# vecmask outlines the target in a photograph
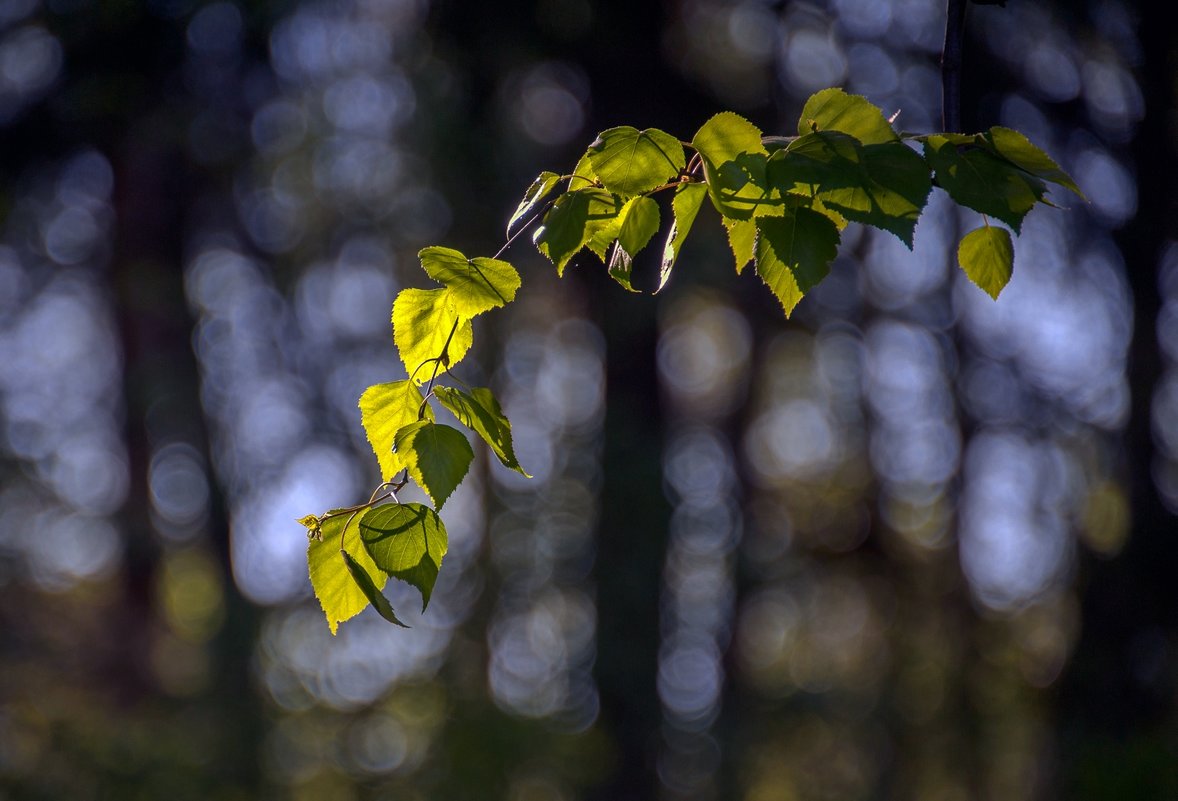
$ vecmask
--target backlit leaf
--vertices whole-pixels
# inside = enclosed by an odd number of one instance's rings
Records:
[[[624,197],[631,197],[658,187],[674,179],[685,166],[685,156],[682,145],[675,137],[656,129],[639,130],[630,126],[620,126],[602,132],[589,148],[588,157],[596,175],[605,189]]]
[[[633,258],[650,240],[657,231],[660,224],[660,215],[657,202],[648,196],[638,196],[628,200],[617,218],[620,220],[615,247],[609,263],[609,274],[627,290],[634,291],[630,280]]]
[[[591,162],[589,152],[585,152],[572,171],[567,190],[572,191],[580,189],[598,187],[598,179]]]
[[[725,217],[746,220],[764,213],[766,205],[772,205],[775,199],[766,182],[767,153],[761,141],[761,131],[747,120],[732,112],[723,112],[710,118],[696,133],[692,143],[701,156],[710,197],[718,211]]]
[[[442,405],[454,414],[458,421],[477,433],[490,447],[504,466],[517,471],[527,477],[531,477],[519,464],[514,452],[510,423],[489,388],[473,387],[470,394],[451,387],[437,387],[434,392]]]
[[[782,191],[797,194],[813,194],[822,205],[821,212],[831,211],[841,217],[870,225],[891,232],[912,248],[915,226],[931,190],[931,179],[927,162],[901,141],[862,146],[855,138],[843,133],[826,131],[803,134],[784,149],[774,153],[769,162],[769,182]]]
[[[801,298],[828,274],[830,262],[836,257],[840,236],[837,228],[827,217],[804,207],[786,210],[784,216],[760,218],[756,221],[757,233],[755,252],[757,273],[780,301],[788,317]]]
[[[606,190],[595,188],[583,188],[563,194],[545,216],[542,224],[535,232],[533,240],[540,252],[552,261],[561,276],[570,258],[595,239],[600,240],[592,243],[592,250],[603,258],[606,249],[616,236],[619,213],[623,205],[622,200]]]
[[[1046,181],[1052,182],[1067,188],[1081,198],[1086,199],[1084,194],[1069,175],[1065,172],[1042,150],[1036,146],[1022,133],[1005,127],[994,126],[984,135],[987,141],[996,152],[1022,169]]]
[[[987,225],[969,232],[962,240],[958,248],[958,261],[965,273],[973,282],[995,299],[1010,280],[1013,270],[1013,246],[1009,232],[1000,227]]]
[[[449,300],[459,316],[471,318],[491,309],[501,307],[513,300],[521,282],[519,274],[511,264],[505,261],[484,257],[469,259],[459,251],[448,248],[434,246],[423,249],[419,252],[422,267],[429,276],[449,289]]]
[[[347,531],[343,538],[343,548],[369,573],[377,572],[373,584],[378,590],[385,584],[386,576],[376,570],[376,566],[359,540],[358,514],[354,518],[349,512],[328,517],[321,522],[321,538],[311,538],[308,547],[308,570],[313,590],[323,610],[332,634],[337,632],[338,624],[353,617],[369,605],[370,601],[364,590],[357,584],[341,554],[341,537],[346,525]]]
[[[367,511],[360,522],[361,538],[368,554],[377,567],[394,577],[409,583],[421,591],[423,612],[428,605],[443,558],[448,550],[448,536],[442,521],[434,511],[420,503],[382,505]]]
[[[930,135],[924,139],[925,157],[936,173],[936,181],[957,203],[1003,221],[1018,233],[1025,214],[1045,195],[1046,187],[1041,180],[992,152],[983,145],[955,144],[953,139],[942,135]]]
[[[919,154],[903,143],[897,142],[864,145],[862,162],[863,180],[859,186],[819,194],[825,205],[848,219],[871,225],[894,234],[912,248],[915,226],[931,192],[931,173],[927,163]]]
[[[812,187],[849,185],[858,181],[861,167],[862,155],[862,145],[855,137],[837,131],[820,131],[801,135],[792,140],[787,147],[775,151],[769,159],[768,168],[770,182],[779,189],[809,196]]]
[[[738,220],[724,217],[722,221],[725,227],[730,248],[734,256],[736,274],[741,274],[748,263],[753,260],[757,231],[755,220]]]
[[[392,317],[395,343],[403,363],[412,380],[421,383],[428,381],[434,371],[431,361],[445,354],[446,362],[450,365],[456,364],[465,356],[473,341],[471,321],[456,313],[449,288],[427,290],[410,288],[401,290],[394,301]]]
[[[404,460],[410,476],[424,489],[439,510],[465,476],[473,459],[473,452],[465,436],[459,431],[451,427],[427,421],[419,421],[402,428],[395,437],[395,451]]]
[[[381,617],[390,622],[403,627],[408,627],[397,618],[391,604],[376,585],[373,578],[358,561],[345,551],[340,551],[346,567],[356,584]]]
[[[506,234],[510,236],[515,225],[519,222],[527,219],[549,195],[560,181],[560,176],[550,171],[543,171],[531,184],[509,220],[506,229]]]
[[[664,247],[660,271],[659,283],[656,292],[660,290],[666,285],[683,244],[693,225],[695,219],[707,194],[707,188],[701,183],[682,183],[676,190],[672,203],[674,218]]]
[[[829,88],[812,95],[806,102],[799,119],[798,132],[803,135],[815,131],[838,131],[849,135],[866,145],[896,141],[898,137],[881,110],[861,96],[848,94],[839,88]]]
[[[420,390],[408,379],[394,382],[378,384],[368,387],[359,400],[362,422],[368,440],[378,460],[383,481],[391,481],[406,465],[401,457],[393,451],[395,435],[402,427],[419,420],[419,410],[424,411],[424,419],[432,421],[434,417],[432,408],[427,404],[422,407],[423,397]]]

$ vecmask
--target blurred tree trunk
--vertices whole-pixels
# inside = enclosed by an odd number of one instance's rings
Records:
[[[1150,473],[1157,453],[1152,431],[1151,403],[1164,366],[1157,339],[1157,322],[1161,304],[1157,268],[1164,249],[1178,237],[1178,218],[1172,181],[1178,172],[1172,111],[1176,101],[1173,78],[1178,67],[1178,39],[1165,6],[1145,1],[1136,4],[1144,59],[1136,74],[1143,90],[1146,114],[1130,150],[1138,187],[1138,213],[1115,237],[1126,261],[1126,273],[1133,296],[1134,328],[1129,355],[1131,414],[1122,455],[1133,518],[1125,551],[1111,560],[1085,555],[1081,580],[1083,623],[1081,638],[1060,686],[1059,703],[1063,795],[1074,799],[1103,798],[1170,799],[1178,796],[1178,730],[1175,726],[1174,678],[1178,669],[1178,598],[1174,591],[1174,570],[1178,562],[1178,519],[1165,508]]]
[[[119,88],[118,102],[86,118],[54,126],[54,144],[63,150],[95,146],[111,160],[114,172],[115,229],[111,271],[112,293],[124,358],[125,438],[130,460],[131,488],[122,512],[127,554],[123,610],[111,620],[111,641],[123,643],[111,676],[128,692],[141,699],[158,693],[151,663],[152,644],[164,626],[156,600],[162,545],[152,525],[149,467],[154,449],[170,442],[185,442],[200,451],[211,466],[208,431],[200,402],[200,378],[193,349],[193,321],[184,292],[184,250],[190,203],[209,188],[201,183],[214,173],[192,169],[187,156],[188,108],[177,96],[186,52],[174,22],[140,11],[108,26],[77,13],[68,20],[82,40],[71,43],[71,78],[78,93],[106,86]],[[258,787],[262,714],[257,693],[253,690],[250,667],[259,618],[257,610],[238,591],[231,571],[228,520],[210,465],[209,547],[218,558],[226,604],[225,625],[211,644],[209,689],[196,698],[223,732],[207,787],[226,780],[241,789]]]
[[[597,541],[598,652],[596,670],[602,706],[602,722],[616,740],[618,765],[614,776],[599,797],[624,801],[641,801],[655,796],[657,785],[655,765],[660,737],[661,709],[656,686],[660,637],[660,592],[669,510],[662,492],[661,468],[662,424],[656,359],[657,329],[653,305],[648,296],[616,297],[619,287],[606,285],[601,291],[595,318],[603,322],[607,352],[606,416],[601,518]]]

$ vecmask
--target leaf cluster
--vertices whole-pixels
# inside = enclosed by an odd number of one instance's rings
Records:
[[[423,271],[441,286],[431,289],[403,289],[394,301],[392,316],[394,342],[409,378],[368,387],[359,399],[361,421],[380,468],[382,482],[366,503],[300,519],[309,532],[308,564],[311,583],[332,631],[371,604],[388,621],[403,626],[382,590],[390,576],[416,586],[426,609],[448,546],[448,535],[438,512],[469,471],[475,453],[463,431],[438,421],[434,404],[450,412],[459,424],[484,440],[503,465],[527,475],[515,457],[510,424],[490,388],[444,386],[437,381],[444,376],[458,381],[450,369],[464,358],[473,343],[472,318],[513,301],[521,282],[513,265],[495,258],[469,258],[454,249],[430,246],[418,253]],[[433,506],[400,502],[396,495],[412,480],[427,494]]]
[[[812,96],[804,106],[794,136],[767,136],[749,121],[729,111],[712,116],[687,143],[659,129],[618,126],[600,133],[568,175],[542,171],[530,185],[507,223],[507,244],[493,257],[473,257],[436,245],[420,251],[421,266],[438,288],[401,290],[392,309],[394,342],[409,378],[369,387],[360,399],[361,419],[384,480],[366,504],[301,519],[310,532],[308,572],[332,630],[371,603],[385,619],[401,624],[381,590],[390,575],[414,585],[427,605],[448,544],[445,527],[437,513],[468,472],[474,453],[463,431],[437,422],[433,404],[441,404],[465,430],[482,439],[503,465],[527,476],[514,454],[510,424],[490,388],[441,385],[473,345],[473,318],[511,302],[521,284],[516,268],[498,257],[529,227],[535,247],[562,273],[586,249],[606,264],[609,275],[630,292],[635,258],[663,228],[657,193],[670,192],[670,219],[663,242],[656,293],[666,286],[706,198],[721,218],[739,275],[749,263],[788,315],[829,272],[846,225],[856,222],[886,231],[912,249],[917,222],[935,185],[957,204],[982,214],[981,226],[965,234],[957,250],[960,266],[973,282],[995,299],[1012,277],[1014,256],[1010,232],[990,217],[1016,232],[1035,203],[1045,203],[1049,183],[1084,195],[1051,158],[1017,131],[997,126],[979,134],[900,134],[881,110],[862,97],[829,88]],[[397,501],[396,494],[411,480],[425,491],[434,507]]]
[[[569,177],[543,172],[525,196],[511,222],[513,226],[549,200],[533,240],[561,273],[575,255],[587,248],[608,264],[609,274],[630,291],[633,256],[650,242],[659,227],[659,207],[649,200],[657,192],[672,191],[672,218],[663,247],[657,291],[665,286],[706,196],[720,215],[739,273],[750,263],[789,316],[800,300],[828,274],[846,224],[854,221],[891,233],[911,249],[918,220],[934,187],[943,188],[954,202],[982,214],[982,226],[966,234],[958,251],[959,264],[972,281],[995,298],[1013,273],[1013,248],[1008,230],[990,224],[993,217],[1017,233],[1029,209],[1045,199],[1049,183],[1083,194],[1051,158],[1019,132],[997,126],[978,134],[899,134],[881,110],[862,97],[829,88],[812,96],[803,108],[795,136],[766,136],[748,120],[728,111],[707,120],[687,144],[657,129],[613,128],[599,134]]]

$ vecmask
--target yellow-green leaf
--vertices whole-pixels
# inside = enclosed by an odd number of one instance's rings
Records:
[[[345,551],[341,550],[340,553],[350,574],[357,585],[371,604],[382,618],[397,625],[408,628],[404,623],[397,618],[391,604],[376,585],[375,581],[365,568],[355,559]]]
[[[442,561],[448,550],[448,536],[442,521],[434,511],[420,503],[382,505],[367,511],[360,523],[361,537],[368,554],[376,565],[391,576],[410,583],[421,592],[423,613],[430,599]]]
[[[395,449],[397,454],[403,458],[410,475],[429,496],[439,510],[465,476],[473,459],[473,452],[465,436],[459,431],[451,427],[427,421],[419,421],[402,428],[395,437]]]
[[[707,194],[707,188],[701,183],[692,182],[679,184],[671,203],[674,217],[663,251],[659,282],[656,292],[660,291],[668,281],[673,267],[678,258],[679,253]]]
[[[424,411],[424,419],[432,421],[434,417],[432,409],[428,404],[423,405],[423,397],[419,389],[409,380],[374,385],[367,388],[359,400],[363,428],[377,458],[383,481],[391,481],[406,465],[401,457],[393,451],[395,435],[403,427],[418,420],[420,411]]]
[[[1013,270],[1013,247],[1010,235],[1006,229],[996,226],[985,225],[968,233],[962,240],[958,249],[958,262],[970,280],[995,299],[1010,280]]]
[[[695,134],[692,143],[701,156],[710,197],[718,211],[727,218],[748,219],[764,213],[764,206],[774,204],[774,198],[767,185],[765,173],[767,154],[761,140],[761,131],[747,120],[732,112],[722,112],[709,119]]]
[[[814,209],[830,216],[836,224],[843,218],[871,225],[894,234],[911,248],[916,223],[931,190],[930,170],[925,160],[901,141],[864,146],[852,136],[837,131],[818,131],[802,135],[770,158],[768,172],[770,184],[783,192],[804,196],[813,195],[821,207]]]
[[[631,126],[619,126],[602,132],[588,149],[588,157],[598,179],[607,190],[627,198],[649,191],[674,179],[686,164],[682,145],[676,138],[658,129],[638,130]]]
[[[815,131],[837,131],[852,136],[864,144],[878,144],[895,141],[899,138],[880,109],[861,96],[849,94],[838,88],[829,88],[816,93],[807,100],[799,119],[798,132],[803,135]]]
[[[320,538],[311,538],[308,547],[308,568],[313,590],[325,614],[331,633],[335,634],[340,623],[353,617],[369,605],[370,599],[354,578],[341,553],[341,534],[344,548],[368,574],[377,573],[372,583],[378,591],[383,586],[387,577],[376,570],[376,566],[360,541],[359,534],[358,517],[345,512],[328,517],[321,522]]]
[[[394,302],[392,316],[395,343],[410,378],[418,383],[426,383],[434,372],[434,361],[440,358],[439,373],[446,366],[458,363],[468,351],[473,341],[473,334],[470,320],[457,314],[448,288],[428,290],[409,288],[399,292]]]
[[[491,309],[503,306],[513,300],[521,282],[519,274],[511,264],[505,261],[484,257],[469,259],[457,250],[436,246],[423,249],[418,253],[423,270],[432,278],[450,290],[448,297],[456,313],[462,317],[471,318]]]
[[[754,259],[754,249],[757,231],[755,220],[740,220],[729,218],[723,218],[723,223],[725,227],[730,248],[734,256],[736,273],[741,274],[746,265]]]
[[[577,163],[570,177],[567,189],[571,191],[579,189],[599,187],[598,178],[594,170],[590,160],[590,155],[587,151]]]
[[[935,171],[937,183],[958,203],[1002,221],[1018,232],[1025,216],[1036,203],[1043,198],[1046,188],[1041,180],[989,149],[984,143],[977,145],[960,142],[953,137],[936,134],[924,138],[925,158]]]
[[[634,291],[631,281],[633,258],[649,241],[657,231],[660,224],[660,215],[657,202],[648,196],[637,196],[628,200],[618,216],[619,224],[616,243],[609,264],[609,274],[627,290]]]
[[[539,251],[553,262],[557,269],[558,275],[562,275],[569,260],[587,244],[601,259],[617,234],[618,216],[624,203],[621,199],[605,190],[596,188],[584,188],[564,193],[556,202],[534,234],[533,240]]]
[[[445,408],[452,412],[458,421],[478,434],[491,448],[503,465],[520,473],[526,477],[531,477],[519,464],[514,452],[510,423],[489,388],[473,387],[470,394],[451,387],[435,387],[435,395]]]
[[[1022,169],[1042,179],[1065,187],[1081,198],[1086,199],[1085,195],[1071,177],[1065,172],[1042,150],[1036,146],[1022,133],[1005,127],[994,126],[984,135],[989,144],[997,153]]]
[[[560,176],[550,171],[543,171],[531,184],[509,220],[506,229],[506,234],[510,236],[513,228],[518,222],[530,216],[535,210],[552,191],[560,181]]]
[[[836,257],[840,236],[837,228],[828,217],[804,207],[786,210],[784,216],[760,218],[756,221],[757,233],[755,252],[757,273],[782,304],[787,317],[804,295],[828,274],[830,262]]]

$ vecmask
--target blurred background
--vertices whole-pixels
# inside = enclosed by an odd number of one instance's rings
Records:
[[[954,267],[956,238],[979,222],[934,193],[910,253],[887,233],[850,227],[831,275],[788,321],[751,271],[736,279],[715,213],[703,212],[668,288],[656,298],[622,292],[590,255],[577,258],[562,281],[524,240],[507,254],[525,276],[518,302],[478,323],[477,350],[458,374],[497,389],[531,482],[480,458],[444,511],[452,543],[427,615],[416,615],[414,590],[390,581],[389,594],[410,631],[365,613],[331,636],[308,584],[301,516],[363,498],[379,480],[355,404],[366,385],[404,377],[390,339],[389,306],[401,286],[426,286],[414,254],[431,243],[491,255],[523,189],[541,169],[568,171],[598,130],[618,124],[661,127],[686,140],[715,111],[735,109],[769,133],[791,134],[806,96],[834,84],[865,95],[914,133],[939,129],[943,0],[532,0],[506,4],[438,0],[1,0],[0,5],[0,799],[504,799],[511,801],[1178,799],[1178,263],[1173,102],[1178,45],[1162,4],[1124,0],[1020,0],[969,8],[964,127],[1015,126],[1056,157],[1090,197],[1031,213],[1016,244],[1015,278],[995,304]],[[656,284],[658,245],[636,261],[636,283]]]

